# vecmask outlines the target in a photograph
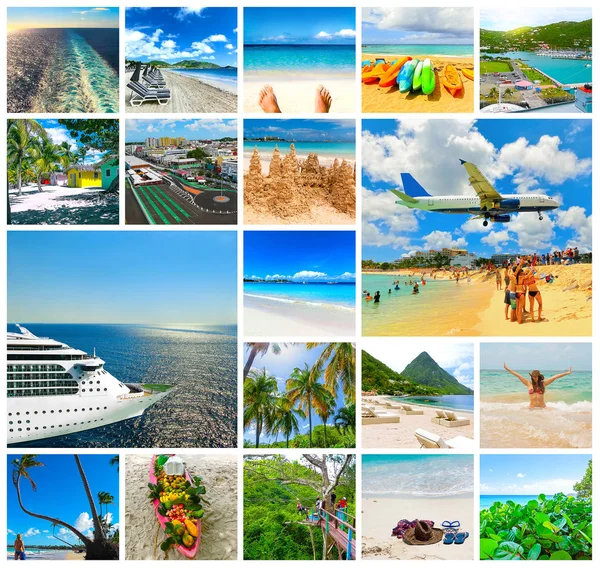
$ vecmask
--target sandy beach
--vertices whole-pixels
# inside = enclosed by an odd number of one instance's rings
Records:
[[[346,336],[354,335],[355,325],[355,310],[335,307],[312,306],[305,303],[287,303],[252,297],[244,294],[244,334],[251,336]]]
[[[400,93],[397,85],[386,88],[381,88],[376,84],[362,84],[362,112],[369,113],[387,113],[398,112],[421,113],[469,113],[474,112],[474,82],[466,78],[460,71],[464,68],[474,69],[474,59],[470,57],[439,57],[424,55],[411,56],[423,60],[429,57],[434,65],[437,78],[435,91],[430,95],[425,95],[421,93]],[[463,92],[454,98],[440,83],[439,77],[446,64],[453,64],[458,71],[463,81]],[[362,61],[383,58],[388,62],[398,59],[403,54],[395,55],[362,54]]]
[[[362,541],[362,558],[366,560],[473,560],[475,540],[478,536],[478,530],[474,522],[474,506],[472,493],[458,496],[446,497],[430,497],[362,498],[362,520],[363,524]],[[459,520],[462,529],[470,535],[462,545],[445,545],[441,542],[430,545],[408,545],[390,533],[400,519],[424,519],[433,521],[436,528],[440,528],[444,520]]]
[[[330,113],[352,113],[356,112],[355,82],[353,78],[340,78],[316,75],[309,78],[295,79],[273,74],[272,76],[263,74],[258,75],[246,70],[244,77],[244,111],[250,113],[259,113],[264,114],[259,104],[259,94],[262,88],[267,84],[272,86],[282,113],[308,114],[314,112],[315,107],[314,103],[317,86],[322,85],[328,89],[332,98]]]
[[[237,560],[237,461],[235,456],[231,454],[192,455],[188,454],[180,454],[191,474],[202,477],[207,489],[206,497],[210,504],[206,506],[202,524],[201,546],[195,560]],[[160,543],[165,539],[165,533],[159,527],[152,504],[147,498],[150,461],[152,456],[149,454],[137,455],[128,454],[126,458],[125,545],[126,560],[165,560],[165,555],[160,549]],[[173,549],[168,553],[168,560],[187,560]]]
[[[129,102],[131,91],[126,88],[126,111],[135,113],[237,113],[237,95],[230,92],[205,83],[196,78],[179,74],[175,72],[163,69],[162,73],[167,84],[166,88],[171,91],[171,99],[167,104],[162,106],[153,102],[146,102],[139,106],[133,107]],[[126,78],[126,85],[133,73],[127,73]]]
[[[386,407],[385,402],[389,401],[389,397],[381,396],[368,397],[369,403],[362,402],[363,406],[368,405],[380,410],[397,414],[401,418],[399,423],[376,424],[362,425],[362,436],[363,446],[367,448],[421,448],[414,434],[415,430],[419,428],[440,436],[446,441],[459,435],[473,439],[474,435],[474,414],[463,410],[455,411],[457,415],[467,417],[471,420],[469,425],[451,428],[435,424],[431,420],[436,414],[434,408],[411,404],[415,409],[424,410],[424,415],[410,415],[400,414],[399,410]],[[401,404],[397,401],[392,401],[393,404]]]
[[[246,204],[244,207],[244,223],[248,224],[267,225],[347,225],[355,224],[355,219],[337,210],[327,203],[313,203],[309,209],[300,214],[284,218],[278,216],[256,211],[251,205]]]
[[[332,156],[319,154],[318,157],[320,166],[330,167],[336,159],[340,162],[344,160],[349,163],[353,168],[355,165],[355,158],[346,156]],[[260,153],[260,162],[263,174],[268,175],[272,157],[272,153]],[[247,172],[250,165],[250,160],[252,156],[252,152],[244,151],[243,162],[244,171]],[[300,162],[306,160],[309,154],[298,152],[295,154]],[[280,149],[283,153],[287,153],[289,144],[282,143]]]
[[[37,185],[22,186],[22,194],[18,197],[16,189],[9,189],[9,203],[11,212],[16,213],[26,211],[37,211],[58,209],[64,207],[74,208],[77,207],[92,207],[97,205],[96,200],[90,199],[90,197],[98,196],[106,191],[101,188],[75,188],[63,186],[42,186],[42,192],[38,192]]]

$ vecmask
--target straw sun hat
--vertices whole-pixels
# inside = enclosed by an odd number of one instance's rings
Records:
[[[418,520],[415,526],[407,530],[404,535],[403,540],[406,544],[413,545],[428,545],[437,543],[441,541],[443,537],[444,531],[438,528],[433,528],[423,521]]]

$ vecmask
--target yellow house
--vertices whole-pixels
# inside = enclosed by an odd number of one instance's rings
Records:
[[[94,167],[88,166],[75,165],[68,168],[67,172],[68,180],[68,186],[71,187],[83,188],[90,187],[102,187],[102,172],[93,168]]]

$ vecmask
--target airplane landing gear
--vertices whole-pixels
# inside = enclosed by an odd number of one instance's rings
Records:
[[[486,227],[487,227],[489,223],[487,219],[483,221],[483,226]]]
[[[538,211],[538,216],[539,216],[538,218],[541,222],[543,219],[543,215],[539,212]]]

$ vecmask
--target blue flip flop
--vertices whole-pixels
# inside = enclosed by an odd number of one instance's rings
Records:
[[[443,540],[443,544],[448,545],[453,544],[455,541],[456,534],[453,532],[446,532]]]
[[[469,533],[467,532],[458,532],[460,533],[456,533],[454,541],[455,544],[463,544],[468,537],[469,537]]]

